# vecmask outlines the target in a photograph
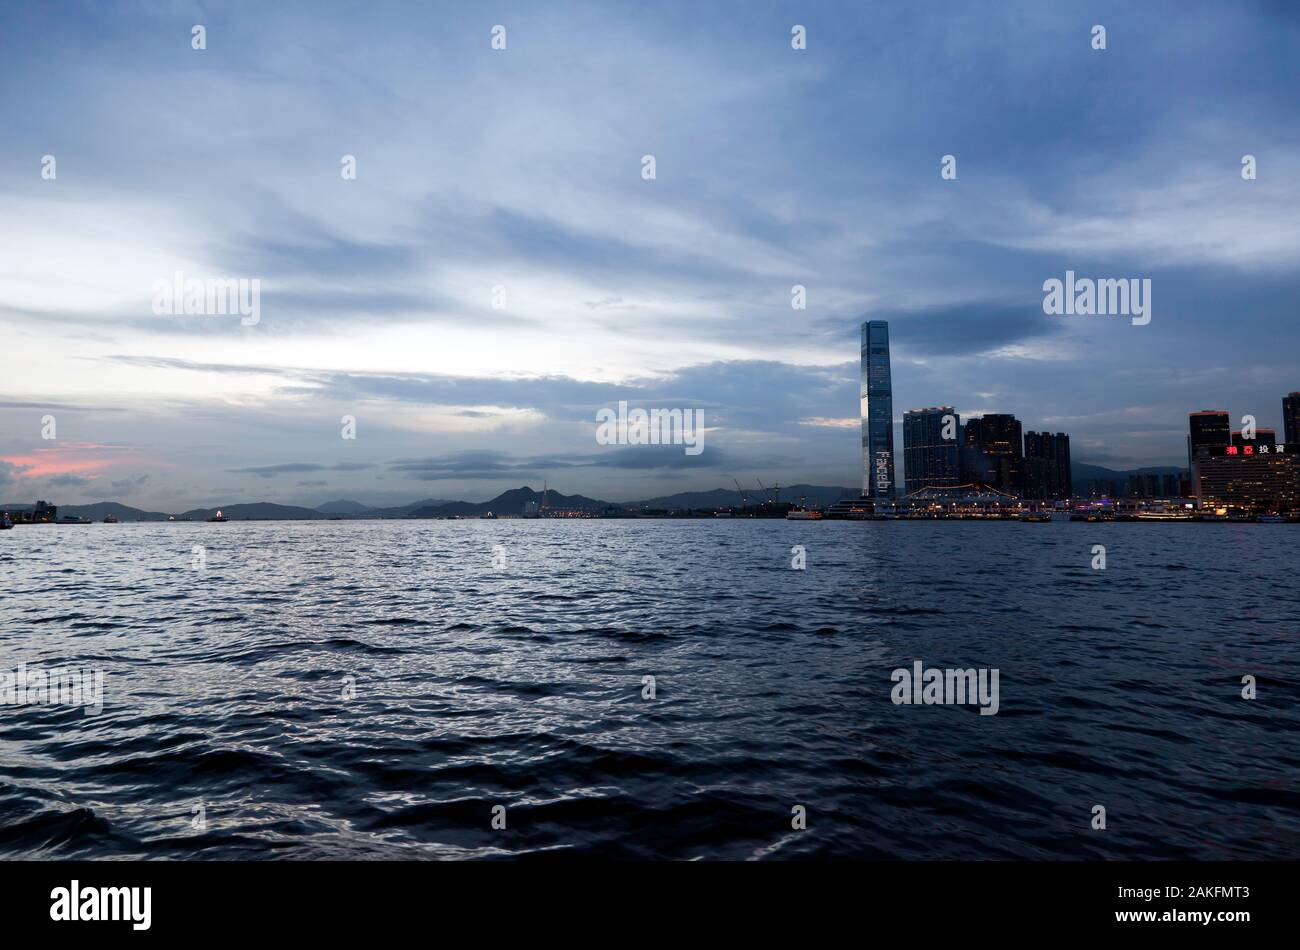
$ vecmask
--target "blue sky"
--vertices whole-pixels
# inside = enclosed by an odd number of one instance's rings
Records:
[[[1286,3],[974,3],[449,4],[236,3],[6,4],[1,15],[0,143],[0,322],[8,352],[0,382],[0,500],[121,501],[163,511],[246,499],[315,504],[338,496],[385,504],[425,497],[482,499],[527,482],[619,501],[741,482],[859,484],[856,327],[864,318],[892,321],[896,409],[949,403],[965,414],[1014,411],[1027,428],[1070,432],[1076,459],[1114,467],[1181,462],[1187,411],[1214,406],[1279,426],[1281,395],[1300,388],[1300,7]],[[635,405],[704,409],[705,452],[596,444],[596,411],[626,398]],[[1042,283],[1069,270],[1095,278],[1151,278],[1153,321],[1043,314]],[[191,277],[260,279],[261,321],[154,314],[152,285],[179,270]],[[791,25],[807,27],[807,50],[790,49]],[[807,287],[807,310],[790,308],[791,285]],[[357,439],[340,439],[342,415],[357,417]],[[1256,156],[1258,179],[1241,179],[1242,155]],[[490,49],[493,25],[506,26],[507,49]],[[641,179],[642,155],[656,156],[656,180]],[[205,25],[207,49],[191,49],[192,25]],[[341,178],[342,155],[356,156],[357,179]],[[1106,26],[1107,49],[1091,48],[1093,24]],[[957,179],[939,177],[946,154],[957,157]],[[56,156],[57,178],[41,178],[43,155]],[[45,415],[57,419],[57,438],[41,438]],[[505,287],[506,309],[492,308],[492,287]]]

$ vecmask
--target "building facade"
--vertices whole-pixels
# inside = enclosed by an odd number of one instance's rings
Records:
[[[952,407],[932,407],[906,411],[903,418],[904,465],[906,493],[910,494],[928,487],[950,487],[960,484],[960,419]],[[946,428],[950,437],[944,438]]]
[[[861,416],[863,459],[863,497],[891,499],[895,493],[895,466],[892,409],[892,393],[888,325],[887,321],[867,321],[861,325]]]
[[[1224,410],[1202,410],[1189,414],[1188,464],[1191,469],[1198,450],[1202,448],[1215,448],[1228,445],[1231,441],[1231,428],[1228,411]]]
[[[1300,511],[1300,446],[1281,444],[1270,446],[1247,446],[1208,447],[1199,450],[1195,463],[1197,471],[1197,503],[1201,508],[1220,508],[1257,514],[1270,513],[1282,514]]]
[[[962,482],[985,485],[998,491],[1019,496],[1024,492],[1024,455],[1021,423],[1012,414],[988,414],[969,420],[963,428],[962,464]]]
[[[1292,392],[1283,398],[1284,439],[1286,443],[1295,444],[1300,443],[1300,392]]]
[[[1036,500],[1067,500],[1073,496],[1069,437],[1066,433],[1024,432],[1024,498]]]

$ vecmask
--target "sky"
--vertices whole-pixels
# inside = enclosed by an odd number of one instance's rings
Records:
[[[341,497],[379,506],[428,498],[481,500],[526,483],[618,502],[739,483],[861,485],[857,328],[866,318],[891,321],[895,422],[907,408],[950,404],[964,416],[1011,411],[1027,428],[1069,432],[1074,460],[1117,468],[1184,463],[1188,411],[1219,407],[1281,429],[1281,397],[1300,385],[1300,5],[1283,2],[734,3],[7,3],[0,7],[0,334],[0,502],[113,500],[159,512],[259,500],[312,505]],[[619,404],[704,411],[704,450],[598,443],[596,413]],[[1044,281],[1078,277],[1151,279],[1151,319],[1043,313]],[[259,281],[258,323],[234,315],[155,313],[155,282],[185,278]],[[806,287],[806,309],[792,308],[793,286]],[[805,27],[806,49],[792,49],[793,26]],[[1256,178],[1243,179],[1242,156],[1254,155]],[[193,26],[204,26],[206,49],[192,49]],[[1106,27],[1106,49],[1094,49],[1094,25]],[[955,157],[956,178],[941,176],[944,155]]]

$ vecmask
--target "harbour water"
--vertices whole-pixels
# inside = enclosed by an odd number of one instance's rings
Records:
[[[889,858],[1294,858],[1300,855],[1300,533],[1290,526],[747,521],[538,521],[503,520],[22,526],[0,537],[0,670],[70,667],[103,671],[103,711],[44,705],[0,705],[0,857],[338,858],[573,856],[688,859]],[[890,674],[919,660],[927,666],[999,670],[1000,700],[996,716],[969,705],[895,705]],[[806,809],[806,830],[791,827],[795,806]],[[1095,805],[1105,807],[1106,829],[1093,829]],[[1254,677],[1256,698],[1242,698],[1245,675]],[[1105,570],[1095,569],[1095,545],[1105,546]]]

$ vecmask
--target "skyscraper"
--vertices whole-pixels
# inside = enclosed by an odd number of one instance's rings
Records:
[[[1198,448],[1207,447],[1222,447],[1231,443],[1231,429],[1228,412],[1224,410],[1204,410],[1189,414],[1189,468],[1196,456]]]
[[[955,486],[960,484],[959,442],[960,432],[960,420],[953,408],[944,406],[910,410],[903,414],[904,461],[906,492],[910,494],[930,486]],[[951,420],[948,439],[944,437],[945,418]]]
[[[861,327],[861,413],[863,460],[863,496],[873,498],[892,498],[895,490],[892,397],[888,327],[887,321],[865,321]]]
[[[1292,392],[1283,398],[1284,443],[1300,443],[1300,392]]]
[[[1232,435],[1228,412],[1224,410],[1203,410],[1189,414],[1188,460],[1191,477],[1193,494],[1200,498],[1199,473],[1197,459],[1207,454],[1209,450],[1222,448],[1231,444]]]
[[[962,451],[962,481],[980,483],[1009,494],[1020,494],[1024,488],[1024,455],[1021,423],[1012,414],[989,414],[969,420],[964,427],[964,443]]]
[[[1064,500],[1072,497],[1072,482],[1069,437],[1066,433],[1024,432],[1025,478],[1025,498],[1039,500]]]

